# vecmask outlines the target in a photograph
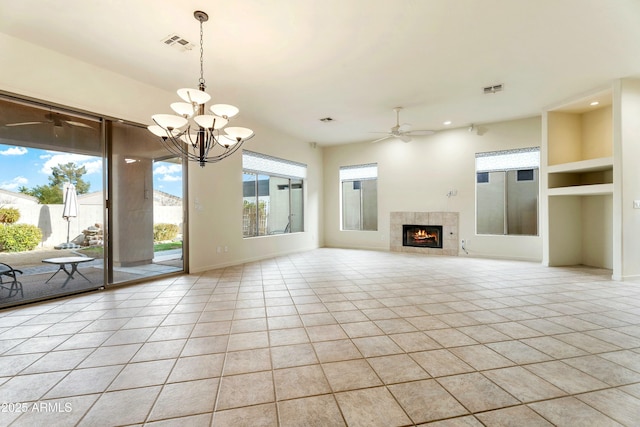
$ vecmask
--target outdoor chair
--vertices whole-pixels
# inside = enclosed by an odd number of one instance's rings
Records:
[[[19,270],[13,268],[9,265],[4,263],[0,263],[0,291],[6,289],[9,291],[8,297],[11,297],[20,293],[21,297],[24,297],[23,292],[22,283],[17,280],[17,274],[22,274],[23,272]],[[0,297],[2,297],[1,292]]]

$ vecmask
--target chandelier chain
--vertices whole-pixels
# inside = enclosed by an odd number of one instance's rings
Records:
[[[205,82],[203,68],[203,21],[199,19],[200,25],[200,76],[199,83],[203,84],[203,86]]]

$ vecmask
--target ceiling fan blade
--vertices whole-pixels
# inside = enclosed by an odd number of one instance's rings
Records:
[[[371,143],[375,143],[380,142],[387,139],[392,137],[392,135],[387,135],[383,137],[375,140],[373,141],[371,141]]]
[[[406,143],[412,140],[411,136],[416,135],[431,135],[434,131],[422,130],[411,131],[411,123],[404,123],[400,126],[399,118],[399,114],[403,107],[395,107],[394,110],[396,113],[396,125],[392,127],[390,132],[387,132],[387,136],[380,138],[371,142],[374,143],[390,138],[394,137],[399,139]],[[374,133],[382,133],[380,132],[371,132]]]
[[[63,120],[68,124],[74,126],[87,128],[91,128],[91,126],[87,125],[87,124],[75,121],[67,120]]]
[[[413,136],[422,136],[431,135],[435,133],[435,131],[429,130],[412,130],[414,131],[409,131],[405,133],[405,134]]]
[[[48,122],[24,122],[20,123],[11,123],[4,125],[8,127],[22,126],[27,125],[31,125],[47,123]]]
[[[404,133],[409,132],[411,129],[412,125],[408,123],[404,123],[398,128],[399,132]]]

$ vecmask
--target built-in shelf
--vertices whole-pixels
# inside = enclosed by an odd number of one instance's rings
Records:
[[[613,194],[613,183],[607,183],[605,184],[582,185],[565,187],[551,188],[547,191],[548,196],[587,196],[608,195]]]
[[[589,186],[613,183],[613,157],[599,158],[566,163],[556,165],[548,166],[547,171],[549,189],[583,186]]]
[[[604,158],[599,158],[579,161],[548,166],[547,171],[549,173],[583,173],[605,171],[613,169],[613,157],[602,157]]]

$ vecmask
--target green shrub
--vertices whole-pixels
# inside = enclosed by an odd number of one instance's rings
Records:
[[[14,208],[0,208],[0,223],[12,224],[18,221],[20,217],[20,213],[18,209]]]
[[[36,226],[29,224],[0,224],[0,251],[14,252],[29,251],[35,249],[42,240],[42,231]]]
[[[179,226],[175,224],[163,223],[154,224],[154,241],[163,241],[172,240],[176,238],[178,234],[179,230]]]

